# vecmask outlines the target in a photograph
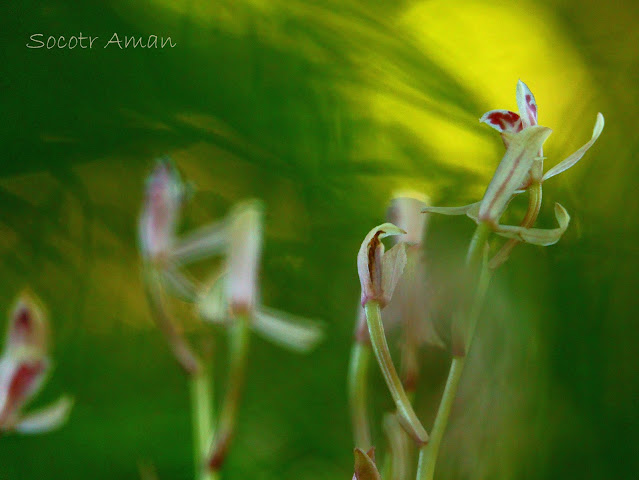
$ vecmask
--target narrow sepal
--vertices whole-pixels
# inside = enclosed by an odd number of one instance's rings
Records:
[[[264,337],[276,344],[297,352],[305,353],[313,349],[321,340],[323,336],[323,330],[320,324],[311,320],[284,312],[269,308],[260,306],[253,315],[252,324],[252,328]]]
[[[592,136],[590,140],[574,153],[546,172],[542,181],[545,181],[565,171],[575,165],[593,145],[599,137],[604,127],[604,118],[602,114],[598,113]]]
[[[47,406],[21,417],[15,428],[17,432],[25,434],[36,434],[49,432],[62,426],[67,421],[74,402],[72,398],[68,396],[63,396],[58,401],[51,405]]]
[[[190,263],[216,255],[223,254],[228,245],[228,225],[226,221],[218,221],[199,228],[181,237],[176,243],[171,252],[171,258],[180,264],[185,264]]]
[[[453,216],[458,215],[465,215],[472,209],[479,206],[482,201],[458,207],[436,207],[430,206],[422,209],[422,213],[433,213]]]
[[[554,229],[548,229],[528,228],[517,226],[507,226],[499,225],[495,231],[498,235],[508,238],[512,238],[524,242],[536,245],[545,246],[551,245],[558,242],[567,229],[571,218],[565,208],[558,203],[555,203],[555,214],[559,227]]]

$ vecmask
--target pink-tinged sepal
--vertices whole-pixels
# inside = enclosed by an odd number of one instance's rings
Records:
[[[377,301],[383,308],[389,300],[406,263],[405,244],[399,243],[386,253],[381,239],[388,236],[405,234],[405,231],[390,223],[386,223],[376,227],[367,234],[360,248],[357,259],[358,270],[361,286],[361,302],[363,306],[370,301]]]
[[[534,96],[526,84],[519,79],[516,90],[516,99],[523,127],[524,128],[531,126],[537,125],[538,111],[537,104]]]
[[[584,155],[588,150],[594,144],[601,134],[604,127],[604,118],[602,114],[598,113],[592,136],[590,140],[574,153],[551,169],[543,176],[543,182],[565,171],[575,165]]]
[[[479,212],[479,220],[484,221],[496,226],[503,212],[513,195],[517,191],[528,174],[543,144],[552,131],[546,127],[538,126],[531,126],[512,136],[505,154],[488,186],[480,205]]]
[[[20,359],[11,357],[5,354],[0,362],[0,430],[12,430],[19,419],[20,411],[33,397],[41,388],[46,378],[49,365],[48,359],[41,357],[28,357]]]
[[[8,355],[14,356],[25,350],[40,355],[45,355],[48,348],[48,324],[44,310],[39,301],[27,292],[23,292],[19,297],[13,309],[11,314],[7,332],[6,351]]]
[[[265,338],[273,343],[293,351],[301,353],[306,353],[313,349],[323,338],[323,330],[320,323],[302,317],[266,307],[261,306],[255,313],[252,320],[252,328],[259,333]]]
[[[520,116],[516,113],[508,110],[492,110],[487,112],[481,117],[479,121],[485,123],[494,129],[501,133],[517,133],[522,130],[523,126]]]
[[[153,261],[161,261],[168,257],[175,241],[175,232],[184,196],[184,186],[176,169],[168,158],[163,158],[158,161],[147,182],[145,201],[139,224],[139,238],[141,251],[145,259]]]

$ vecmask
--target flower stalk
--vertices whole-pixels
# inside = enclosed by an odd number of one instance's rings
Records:
[[[371,356],[372,352],[370,343],[363,341],[356,341],[351,351],[351,357],[349,366],[348,381],[348,390],[352,424],[355,446],[364,450],[371,448],[372,444],[367,404],[368,400],[368,376]]]
[[[234,434],[236,421],[245,381],[250,333],[249,325],[250,319],[247,315],[238,315],[230,328],[229,337],[229,353],[230,361],[227,387],[221,409],[218,427],[208,455],[208,470],[215,473],[220,470],[224,462]]]
[[[218,475],[206,468],[206,460],[209,446],[214,434],[213,416],[213,397],[211,381],[211,371],[207,368],[201,368],[198,373],[190,376],[189,380],[190,386],[194,458],[195,471],[197,480],[217,480]]]
[[[381,311],[380,304],[374,300],[370,300],[365,304],[365,309],[371,342],[374,351],[383,376],[386,382],[397,409],[398,419],[404,428],[414,441],[420,445],[425,444],[429,438],[427,433],[417,416],[404,389],[400,378],[393,363],[384,332],[381,316]]]

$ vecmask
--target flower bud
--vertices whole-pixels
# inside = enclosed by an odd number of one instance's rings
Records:
[[[370,301],[377,301],[381,307],[385,306],[389,301],[406,264],[406,255],[405,244],[399,243],[387,252],[380,240],[386,236],[407,234],[405,231],[390,223],[386,223],[372,229],[362,243],[358,254],[357,263],[361,286],[361,302],[363,306]]]

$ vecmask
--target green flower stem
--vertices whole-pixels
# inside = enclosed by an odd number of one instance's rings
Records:
[[[417,480],[432,480],[434,475],[435,467],[440,447],[448,422],[450,414],[457,392],[467,355],[470,349],[476,326],[489,284],[492,275],[485,261],[482,263],[472,305],[467,313],[467,331],[464,348],[466,355],[453,357],[445,388],[435,420],[429,442],[420,448],[417,475]],[[480,223],[477,228],[470,244],[467,256],[467,265],[472,272],[482,260],[484,249],[491,231],[489,226],[484,223]]]
[[[211,372],[207,369],[203,367],[198,373],[190,377],[191,406],[192,418],[193,442],[194,457],[196,477],[197,480],[217,480],[217,474],[206,469],[206,461],[211,440],[214,432],[213,424]]]
[[[349,405],[350,403],[352,425],[355,443],[355,446],[367,451],[372,445],[369,421],[367,408],[368,394],[368,376],[371,354],[372,352],[371,347],[368,343],[356,341],[353,345],[351,352],[348,381]]]
[[[451,409],[455,398],[465,361],[465,357],[454,357],[451,366],[444,392],[431,433],[430,441],[420,449],[417,476],[417,480],[432,480],[439,449],[448,421]]]
[[[409,437],[399,422],[397,415],[388,413],[384,416],[383,427],[385,433],[388,440],[388,452],[385,458],[384,470],[382,478],[389,480],[402,480],[407,479],[410,471],[411,445]]]
[[[245,381],[250,332],[249,325],[250,319],[248,315],[244,314],[234,318],[230,333],[229,342],[230,340],[229,353],[230,361],[228,379],[228,383],[221,410],[218,427],[209,456],[208,465],[210,470],[215,472],[220,470],[224,461],[234,434],[237,414]]]
[[[428,434],[417,417],[407,396],[393,363],[388,346],[385,335],[381,317],[381,311],[379,303],[375,301],[370,301],[365,304],[365,309],[371,342],[379,365],[383,376],[386,382],[396,406],[399,420],[404,428],[418,444],[425,444],[428,440]]]

